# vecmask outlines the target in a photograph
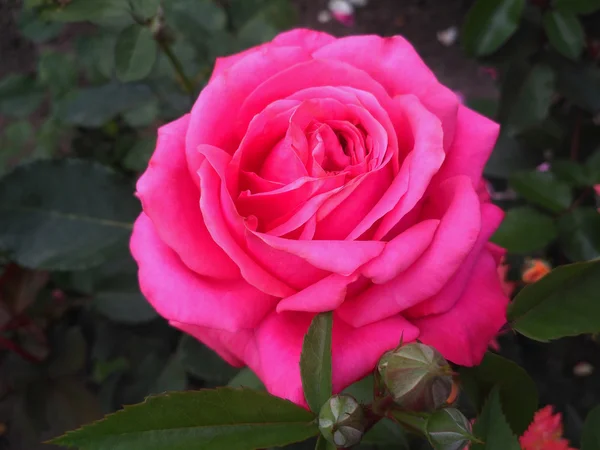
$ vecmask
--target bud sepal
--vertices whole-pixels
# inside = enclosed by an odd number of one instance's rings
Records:
[[[361,440],[365,431],[366,416],[362,407],[354,397],[344,394],[332,396],[321,408],[318,419],[318,423],[321,434],[338,448],[348,448],[358,444]]]

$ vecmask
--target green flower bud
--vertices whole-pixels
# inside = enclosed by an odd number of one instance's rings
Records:
[[[403,409],[408,411],[423,412],[433,411],[447,404],[453,392],[453,386],[452,369],[448,363],[437,350],[421,343],[414,342],[400,347],[383,355],[378,364],[378,372],[384,385],[396,404]]]
[[[462,450],[472,441],[479,442],[472,434],[471,424],[465,416],[458,410],[454,408],[445,408],[437,411],[431,415],[427,421],[425,428],[427,437],[434,450]]]
[[[348,395],[342,394],[333,396],[322,406],[319,415],[319,429],[324,437],[339,448],[348,448],[358,444],[361,440],[364,433],[365,421],[365,417],[363,409],[355,399]]]

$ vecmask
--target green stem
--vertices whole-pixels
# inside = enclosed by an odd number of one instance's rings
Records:
[[[194,86],[190,79],[186,76],[181,63],[174,53],[169,45],[158,37],[157,41],[159,45],[162,50],[166,55],[170,61],[180,80],[186,92],[190,95],[194,93]]]
[[[422,415],[401,411],[394,411],[390,413],[392,418],[402,425],[418,433],[422,434],[426,434],[426,426],[427,418]]]

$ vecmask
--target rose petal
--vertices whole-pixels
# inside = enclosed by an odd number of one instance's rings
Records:
[[[499,132],[499,125],[485,117],[461,105],[458,111],[458,116],[454,140],[449,150],[444,164],[434,181],[436,183],[457,175],[466,175],[470,177],[474,186],[479,186],[483,169],[495,145]]]
[[[304,259],[316,267],[328,271],[347,276],[352,274],[361,266],[377,256],[383,251],[386,243],[374,241],[351,241],[327,240],[299,241],[277,237],[262,233],[254,233],[263,241],[275,249],[285,251]]]
[[[412,95],[398,96],[393,100],[399,107],[394,111],[402,113],[413,134],[408,138],[398,137],[402,148],[402,142],[407,140],[413,143],[412,151],[402,164],[400,175],[408,178],[408,186],[404,195],[394,204],[393,202],[401,190],[396,191],[392,190],[390,194],[384,196],[373,213],[366,220],[367,225],[373,223],[373,219],[381,217],[383,213],[387,212],[375,234],[374,239],[382,239],[421,199],[427,190],[433,177],[438,171],[444,162],[445,154],[443,148],[443,131],[439,119],[425,109],[417,98]],[[356,230],[360,231],[365,227]]]
[[[502,221],[504,214],[502,210],[491,203],[481,205],[481,219],[482,227],[478,239],[470,253],[461,265],[450,281],[445,285],[443,289],[431,298],[408,309],[404,314],[409,318],[442,313],[448,311],[458,300],[466,288],[474,266],[479,257],[480,253]]]
[[[322,32],[301,28],[285,32],[278,35],[273,39],[272,43],[281,46],[298,46],[310,52],[312,52],[336,40],[335,36]]]
[[[357,327],[388,317],[406,309],[438,293],[456,272],[475,244],[481,227],[480,203],[468,177],[454,177],[441,184],[439,188],[431,192],[423,209],[423,219],[441,219],[440,223],[430,246],[416,262],[394,279],[387,283],[373,286],[362,294],[342,304],[338,311],[347,322]]]
[[[236,122],[235,112],[239,110],[240,99],[244,99],[262,83],[281,71],[289,68],[300,62],[310,60],[310,55],[304,50],[298,47],[266,46],[259,51],[251,53],[211,79],[210,83],[202,90],[192,109],[188,131],[186,138],[186,151],[189,169],[194,181],[203,158],[197,151],[198,145],[203,144],[213,145],[220,148],[231,154],[238,146],[240,139],[243,135],[251,117],[245,123],[240,124],[242,132],[237,134],[232,132],[232,127],[222,125]]]
[[[506,321],[505,313],[508,302],[508,298],[504,293],[497,273],[495,260],[485,248],[472,268],[472,275],[463,294],[455,306],[445,313],[414,320],[413,322],[421,331],[420,339],[423,343],[433,346],[441,352],[444,357],[457,364],[467,366],[477,365],[481,361],[489,343],[497,334]]]
[[[358,177],[344,187],[340,193],[333,196],[323,205],[318,214],[317,228],[315,234],[315,239],[346,239],[350,241],[350,234],[381,198],[392,183],[393,177],[393,164],[389,163]]]
[[[337,60],[346,62],[365,71],[382,85],[392,97],[399,95],[410,94],[416,95],[426,108],[440,119],[443,128],[444,148],[449,148],[453,140],[456,117],[459,104],[457,97],[452,91],[439,83],[435,76],[422,60],[411,44],[402,37],[398,36],[382,38],[378,36],[351,36],[338,39],[314,52],[314,57],[329,60]]]
[[[325,312],[335,310],[339,305],[343,303],[346,297],[347,289],[348,285],[357,279],[358,275],[349,276],[345,276],[337,274],[332,274],[308,286],[299,292],[289,297],[282,299],[278,304],[276,309],[278,313],[286,311],[318,312]]]
[[[259,355],[260,365],[249,365],[258,374],[271,394],[305,405],[300,377],[299,362],[303,339],[313,316],[311,313],[285,312],[274,313],[267,317],[256,332],[256,350]],[[406,342],[410,342],[417,338],[419,330],[399,315],[358,329],[352,327],[334,315],[332,343],[333,390],[335,394],[361,378],[373,370],[378,360],[384,352],[397,346],[401,338]]]
[[[141,201],[145,212],[150,218],[162,240],[178,254],[186,265],[199,274],[220,278],[239,278],[239,269],[214,241],[207,230],[199,208],[199,190],[189,177],[185,155],[184,140],[189,120],[189,114],[179,119],[160,128],[158,134],[157,146],[147,169],[137,182],[137,194]]]
[[[387,110],[391,103],[391,98],[380,85],[362,70],[341,62],[317,59],[304,62],[300,62],[288,68],[267,79],[248,95],[238,98],[246,98],[238,112],[237,136],[243,136],[247,125],[253,117],[274,101],[290,96],[303,89],[321,86],[348,86],[369,92],[376,98],[383,108]]]
[[[385,283],[391,280],[404,271],[419,258],[431,243],[440,222],[439,220],[429,219],[418,223],[402,233],[398,236],[385,244],[385,249],[379,256],[368,263],[361,269],[361,273],[365,276],[372,279],[373,283],[380,284]]]
[[[276,249],[269,245],[252,231],[246,229],[246,240],[248,252],[253,259],[275,276],[296,290],[301,291],[329,275],[327,271],[317,268],[304,259],[291,253]]]
[[[283,297],[294,294],[294,290],[259,266],[239,244],[243,242],[246,226],[243,218],[238,215],[224,183],[226,161],[229,156],[220,149],[208,146],[199,147],[206,158],[198,172],[201,188],[200,207],[208,230],[214,240],[239,267],[243,278],[249,283],[262,291],[274,296]]]
[[[257,353],[251,349],[254,344],[253,337],[253,330],[245,329],[234,332],[188,324],[175,321],[169,321],[170,325],[175,327],[188,334],[194,337],[216,352],[227,362],[231,365],[237,367],[241,367],[245,366],[249,356],[253,356]]]
[[[131,251],[139,266],[140,287],[144,295],[160,315],[170,320],[233,331],[243,328],[255,327],[271,309],[275,308],[277,300],[251,286],[243,280],[217,280],[197,275],[184,265],[175,253],[158,236],[150,219],[143,212],[135,223],[131,243]]]

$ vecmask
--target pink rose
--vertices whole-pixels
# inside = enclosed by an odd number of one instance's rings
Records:
[[[464,365],[478,364],[489,343],[504,323],[507,301],[496,271],[504,250],[486,243],[502,219],[503,212],[478,193],[483,168],[497,138],[498,125],[461,105],[453,92],[440,84],[408,42],[400,37],[355,36],[340,39],[307,29],[282,33],[271,42],[216,62],[215,72],[188,115],[160,128],[157,149],[136,188],[144,210],[135,225],[130,247],[138,263],[141,288],[148,300],[172,325],[198,338],[235,366],[250,366],[273,394],[304,404],[298,365],[303,337],[315,313],[334,310],[333,349],[333,385],[337,392],[369,373],[383,353],[403,341],[419,340],[436,348],[449,360]]]

